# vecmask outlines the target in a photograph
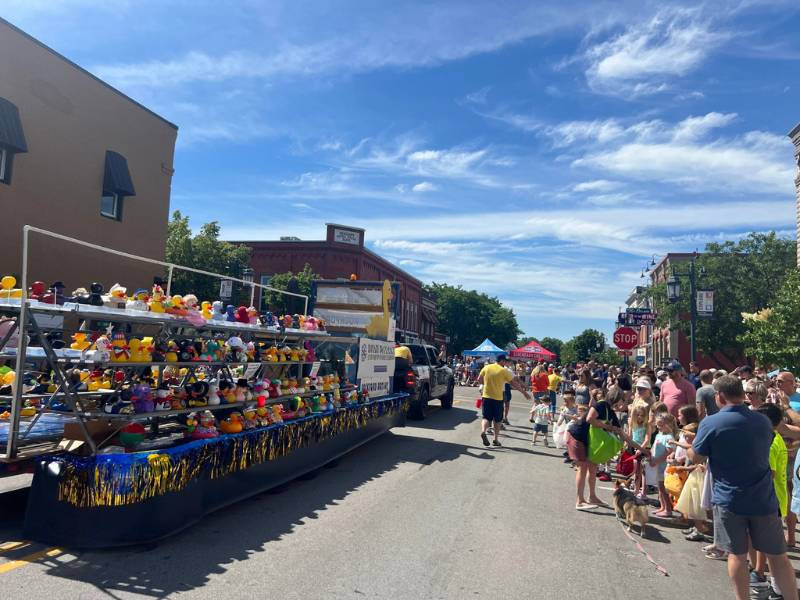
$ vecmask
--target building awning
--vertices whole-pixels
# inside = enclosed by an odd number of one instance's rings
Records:
[[[436,312],[423,306],[422,309],[422,315],[424,319],[432,323],[437,324],[438,322],[438,318]]]
[[[112,192],[122,196],[135,196],[135,191],[128,167],[127,160],[121,155],[112,151],[106,151],[105,166],[103,189],[104,192]]]
[[[4,98],[0,98],[0,145],[4,146],[16,153],[26,153],[28,149],[26,142],[18,109],[14,104]]]

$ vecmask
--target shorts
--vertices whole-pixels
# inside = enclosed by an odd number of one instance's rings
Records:
[[[512,396],[511,390],[504,390],[504,396],[503,401],[509,403],[511,402]]]
[[[535,400],[544,399],[549,399],[549,393],[547,392],[534,392],[533,395]]]
[[[534,427],[534,432],[537,433],[542,433],[547,434],[548,432],[548,425],[546,424],[535,424]]]
[[[587,449],[586,445],[582,442],[576,439],[568,432],[567,435],[567,449],[569,458],[576,462],[587,462],[588,458]]]
[[[780,555],[786,553],[786,545],[783,528],[783,523],[778,512],[768,515],[749,516],[735,514],[720,506],[714,504],[713,509],[714,537],[715,545],[720,549],[735,555],[746,555],[749,547],[748,540],[752,541],[753,548],[769,555]]]
[[[555,409],[557,402],[557,392],[553,390],[552,389],[549,393],[550,404],[553,412],[555,411]]]
[[[482,398],[482,417],[488,421],[501,422],[503,418],[503,401],[487,398]]]

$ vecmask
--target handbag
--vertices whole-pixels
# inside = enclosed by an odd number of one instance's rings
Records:
[[[588,457],[589,461],[595,464],[604,464],[613,458],[623,447],[623,442],[615,435],[598,427],[591,425],[589,431],[589,446]]]
[[[632,475],[634,471],[635,455],[624,449],[620,454],[618,461],[617,460],[616,472],[625,477]]]

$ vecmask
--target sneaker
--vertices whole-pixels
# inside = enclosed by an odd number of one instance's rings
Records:
[[[501,422],[500,426],[500,430],[502,431],[506,429],[504,425]]]
[[[486,431],[487,434],[493,434],[493,427],[488,427]]]
[[[492,440],[492,446],[499,447],[503,446],[502,445],[498,440]]]
[[[767,580],[765,575],[760,575],[755,571],[750,571],[749,576],[749,583],[750,587],[765,587],[767,584]]]
[[[782,600],[784,599],[783,595],[779,594],[775,589],[770,586],[768,594],[766,598],[766,600]]]
[[[695,532],[696,531],[695,527],[689,527],[691,528],[681,530],[681,533],[684,535],[689,535]]]
[[[568,457],[564,459],[564,463],[569,464],[571,464],[573,462],[571,458]]]
[[[566,459],[569,455],[568,451],[564,451],[562,455],[562,457],[563,455]]]
[[[502,424],[506,425],[510,425],[509,421],[507,419],[503,419],[502,422]]]
[[[597,479],[604,482],[610,482],[612,479],[610,475],[605,470],[597,474]]]
[[[490,443],[486,434],[487,433],[481,433],[481,437],[483,445],[487,447],[491,444]]]

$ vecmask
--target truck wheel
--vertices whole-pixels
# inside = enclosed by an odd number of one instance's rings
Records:
[[[415,420],[423,420],[426,416],[428,400],[428,393],[427,388],[422,388],[419,392],[417,401],[410,404],[409,417]]]
[[[454,399],[454,382],[450,382],[448,386],[448,390],[445,395],[441,396],[441,405],[442,409],[451,409],[453,405]]]

